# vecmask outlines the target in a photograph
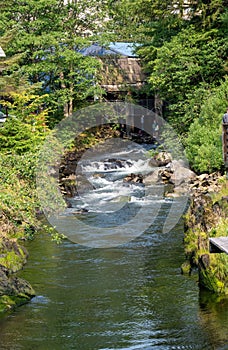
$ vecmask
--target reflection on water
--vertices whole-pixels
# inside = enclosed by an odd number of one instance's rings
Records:
[[[182,235],[182,224],[166,235],[156,232],[148,232],[143,236],[121,247],[105,249],[91,249],[82,247],[67,241],[61,246],[57,246],[44,235],[30,244],[30,261],[21,275],[32,283],[38,295],[28,304],[20,308],[14,313],[0,322],[0,350],[35,349],[47,350],[52,349],[58,350],[79,349],[85,350],[138,349],[227,349],[228,319],[228,300],[215,301],[209,293],[199,294],[196,275],[190,278],[180,275],[180,265],[183,260]]]
[[[208,338],[212,344],[214,344],[215,348],[220,344],[222,349],[228,349],[228,331],[227,327],[228,323],[228,298],[222,296],[218,296],[205,290],[201,290],[199,296],[199,314],[200,322],[205,330],[207,334]],[[224,347],[221,346],[224,344],[224,340],[227,340]]]

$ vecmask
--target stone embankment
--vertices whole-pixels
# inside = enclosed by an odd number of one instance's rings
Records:
[[[225,254],[211,254],[209,250],[209,237],[213,237],[228,236],[228,183],[224,176],[215,173],[210,175],[206,174],[199,175],[190,186],[190,193],[191,199],[190,206],[185,218],[186,231],[184,240],[186,256],[186,261],[182,266],[182,273],[190,273],[193,267],[198,267],[199,275],[199,281],[200,285],[216,293],[228,295],[228,256]]]

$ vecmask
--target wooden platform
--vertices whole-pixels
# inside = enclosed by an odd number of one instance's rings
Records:
[[[210,248],[210,253],[224,253],[228,254],[228,237],[218,237],[216,238],[209,238]]]

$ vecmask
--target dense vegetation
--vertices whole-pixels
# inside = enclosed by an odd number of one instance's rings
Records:
[[[171,0],[83,0],[79,1],[47,0],[0,0],[0,43],[6,54],[6,58],[0,58],[0,88],[1,110],[10,117],[0,128],[0,234],[10,233],[21,235],[30,234],[37,225],[35,214],[39,205],[36,198],[35,179],[34,175],[37,155],[45,137],[60,120],[82,107],[94,102],[94,97],[99,100],[105,99],[105,92],[100,87],[99,62],[95,57],[83,56],[81,50],[95,42],[105,45],[112,41],[138,42],[137,51],[147,76],[147,83],[143,90],[149,97],[157,95],[163,102],[163,115],[181,136],[192,169],[199,173],[222,170],[223,164],[221,146],[221,118],[228,105],[228,81],[227,77],[228,63],[228,9],[226,0],[175,1]]]
[[[162,1],[158,0],[136,1],[89,1],[83,0],[79,2],[58,0],[38,1],[29,0],[23,1],[8,0],[1,3],[0,26],[1,44],[8,59],[1,59],[1,72],[0,85],[2,93],[2,106],[7,108],[9,113],[17,116],[26,126],[22,126],[24,133],[29,132],[26,125],[32,125],[32,129],[52,127],[64,116],[70,115],[73,111],[85,105],[92,99],[105,97],[105,93],[99,86],[99,62],[96,58],[82,55],[81,50],[94,42],[105,44],[111,41],[138,42],[137,50],[148,77],[146,88],[148,96],[158,96],[163,100],[163,115],[177,130],[182,137],[192,168],[199,172],[208,172],[221,169],[222,163],[220,133],[221,118],[227,106],[227,61],[228,45],[227,41],[228,27],[228,15],[226,2],[221,0],[201,1]],[[6,138],[7,130],[4,134]]]

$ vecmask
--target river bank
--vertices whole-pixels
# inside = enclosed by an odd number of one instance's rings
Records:
[[[13,309],[17,306],[28,302],[35,294],[35,292],[30,284],[23,279],[17,277],[17,272],[21,270],[27,261],[28,253],[22,244],[27,240],[32,237],[41,225],[36,217],[36,213],[38,206],[36,195],[34,179],[34,172],[36,159],[34,154],[26,154],[22,156],[7,154],[1,154],[0,161],[0,253],[0,313],[8,311]]]
[[[182,274],[191,274],[192,270],[197,268],[199,276],[199,284],[200,288],[205,288],[220,295],[228,295],[228,257],[225,253],[219,254],[210,254],[209,237],[224,237],[228,236],[228,182],[226,176],[219,173],[206,174],[205,173],[198,176],[179,162],[170,162],[170,156],[163,153],[152,159],[151,164],[159,167],[153,173],[144,179],[144,183],[158,182],[170,185],[164,195],[170,198],[176,198],[180,196],[189,196],[189,207],[184,217],[185,226],[184,241],[184,247],[186,260],[181,267]]]
[[[199,274],[199,283],[201,287],[208,289],[218,294],[224,295],[228,295],[228,257],[225,253],[219,254],[211,254],[209,247],[209,238],[213,237],[228,236],[228,182],[225,176],[221,176],[218,172],[213,174],[203,174],[197,177],[190,185],[190,204],[189,209],[185,217],[185,233],[184,244],[186,259],[182,266],[182,272],[190,274],[193,268],[197,267]]]
[[[10,310],[29,301],[36,294],[30,283],[21,278],[17,277],[16,273],[22,269],[27,262],[28,252],[20,242],[24,241],[26,238],[26,231],[25,226],[23,229],[24,222],[20,225],[16,225],[10,221],[6,214],[1,209],[0,218],[1,227],[0,232],[0,313],[9,311]]]
[[[35,296],[35,292],[30,283],[23,279],[16,276],[15,277],[15,273],[19,271],[24,265],[27,261],[28,254],[26,250],[23,246],[19,245],[17,241],[10,239],[6,237],[0,237],[0,249],[1,253],[0,258],[0,313],[9,311],[27,302],[34,296]]]
[[[24,247],[23,243],[32,238],[43,227],[43,223],[37,217],[41,212],[36,190],[36,168],[38,155],[35,153],[26,153],[22,155],[14,154],[1,154],[0,163],[0,267],[0,314],[11,310],[31,300],[36,294],[33,288],[29,282],[16,276],[17,274],[27,262],[29,253]],[[100,129],[95,129],[85,134],[83,134],[76,140],[73,148],[68,152],[66,157],[58,170],[61,184],[60,187],[65,198],[74,196],[75,188],[75,179],[71,177],[67,178],[69,174],[74,174],[77,161],[81,156],[85,150],[98,142],[102,139],[104,140],[115,135],[116,131],[107,126]],[[50,229],[51,238],[58,242],[59,236]],[[49,229],[45,227],[46,232]]]
[[[150,165],[153,170],[145,178],[140,174],[130,174],[123,181],[149,185],[155,183],[164,183],[164,197],[174,198],[183,195],[190,194],[191,202],[188,212],[185,216],[185,224],[186,228],[184,244],[186,259],[182,266],[182,272],[190,274],[192,269],[196,267],[199,269],[199,284],[219,294],[227,294],[228,290],[227,283],[227,269],[228,263],[227,258],[224,254],[216,255],[209,254],[208,238],[227,234],[227,198],[228,194],[227,183],[224,177],[218,174],[204,174],[197,176],[180,162],[171,162],[170,155],[163,153],[155,159],[151,158]],[[27,260],[28,253],[22,245],[24,241],[33,236],[34,232],[41,226],[36,217],[38,206],[34,178],[34,165],[32,175],[27,171],[25,176],[24,159],[17,159],[17,163],[3,157],[1,171],[1,177],[6,180],[1,182],[0,233],[0,312],[9,310],[28,301],[36,294],[29,283],[15,276],[15,273],[22,269]],[[69,205],[68,199],[75,195],[76,191],[75,171],[78,161],[85,150],[98,142],[101,138],[104,140],[114,136],[118,136],[118,132],[107,127],[89,135],[83,135],[76,141],[74,149],[68,152],[63,160],[59,170],[60,189]],[[109,165],[117,167],[121,166],[120,161],[112,159]],[[31,168],[35,160],[28,159]]]

